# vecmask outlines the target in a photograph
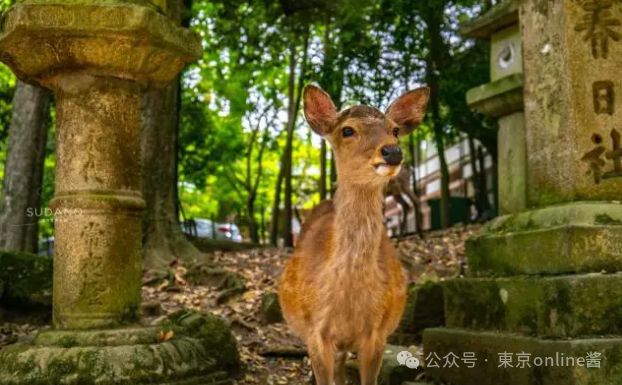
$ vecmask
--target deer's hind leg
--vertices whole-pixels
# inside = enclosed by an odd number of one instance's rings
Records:
[[[307,341],[308,350],[311,361],[313,372],[317,385],[333,385],[336,351],[335,346],[326,339],[319,336],[314,336]]]
[[[361,385],[377,385],[377,378],[381,367],[385,344],[383,339],[380,339],[374,335],[372,335],[364,340],[361,344],[358,351],[358,355],[360,363],[360,367],[359,372],[361,381]]]

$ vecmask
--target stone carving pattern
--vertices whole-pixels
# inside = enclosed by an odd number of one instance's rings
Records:
[[[81,230],[80,238],[85,240],[87,252],[87,256],[84,260],[84,278],[81,285],[80,292],[80,297],[85,298],[88,305],[95,306],[101,306],[104,302],[104,297],[109,289],[103,274],[105,261],[105,256],[101,251],[106,249],[106,235],[102,225],[95,222],[88,222],[86,226]]]
[[[594,183],[598,184],[604,179],[622,177],[622,149],[620,141],[620,134],[616,129],[612,129],[610,133],[611,143],[611,149],[608,151],[603,142],[603,138],[597,134],[592,135],[592,141],[596,147],[585,153],[581,159],[582,161],[587,163],[589,168],[587,175],[593,175]],[[605,171],[608,162],[611,162],[611,167]]]
[[[609,55],[609,44],[611,40],[617,42],[622,36],[619,29],[622,24],[619,18],[614,15],[613,8],[615,0],[575,0],[582,8],[585,13],[578,23],[575,26],[575,31],[582,33],[584,40],[590,42],[591,46],[592,56],[597,59],[600,58],[607,59]]]

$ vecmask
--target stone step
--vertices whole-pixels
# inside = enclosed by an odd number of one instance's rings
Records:
[[[443,289],[439,283],[429,281],[422,284],[413,284],[409,287],[407,300],[403,315],[397,330],[389,337],[389,343],[397,345],[410,345],[421,341],[421,334],[424,329],[431,327],[439,327],[445,324],[444,318]]]
[[[548,277],[474,278],[454,279],[443,283],[445,299],[446,326],[451,327],[481,330],[513,332],[518,334],[558,338],[597,335],[622,335],[622,273],[608,275],[596,274]]]
[[[604,338],[561,340],[550,340],[500,333],[478,332],[461,329],[435,328],[425,330],[424,336],[426,375],[432,380],[457,385],[619,385],[622,371],[622,338]]]
[[[477,276],[560,274],[622,271],[622,204],[610,202],[577,202],[563,205],[552,206],[497,218],[487,225],[481,235],[471,238],[466,244],[469,274]]]

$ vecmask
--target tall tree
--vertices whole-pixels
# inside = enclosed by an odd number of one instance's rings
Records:
[[[0,202],[0,249],[22,251],[36,252],[38,247],[38,219],[35,211],[39,211],[41,203],[41,196],[43,176],[43,166],[49,121],[49,106],[51,97],[49,91],[41,88],[18,81],[16,86],[12,104],[13,109],[8,138],[9,143],[5,169],[2,198]]]
[[[165,267],[176,258],[187,260],[197,259],[202,255],[197,248],[187,240],[180,227],[178,209],[177,171],[178,161],[177,157],[180,101],[180,79],[178,78],[162,89],[152,89],[145,92],[142,99],[143,125],[142,150],[143,182],[143,194],[146,204],[145,214],[143,220],[143,254],[145,267],[151,269],[160,269]],[[180,1],[170,0],[167,14],[178,23],[188,27],[189,20],[183,16],[187,5]]]
[[[284,226],[283,233],[284,245],[287,247],[293,247],[293,241],[292,224],[293,218],[292,193],[292,150],[295,128],[301,101],[302,90],[304,86],[307,64],[309,33],[308,27],[302,38],[303,42],[302,47],[302,56],[299,62],[299,74],[296,78],[296,68],[298,64],[296,57],[297,46],[291,46],[292,53],[290,56],[290,85],[288,89],[288,120],[286,146],[284,153],[284,181],[285,185],[284,192]]]

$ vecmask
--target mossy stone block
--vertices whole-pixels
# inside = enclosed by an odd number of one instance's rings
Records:
[[[187,311],[179,311],[160,326],[142,328],[136,327],[124,329],[80,331],[43,331],[30,343],[12,345],[0,351],[0,385],[46,385],[53,384],[76,385],[144,385],[148,384],[165,385],[224,384],[227,379],[232,377],[239,366],[239,358],[235,340],[228,325],[218,317]],[[162,331],[173,331],[170,337],[162,338]]]
[[[468,331],[461,329],[434,328],[425,330],[424,335],[426,373],[432,380],[444,383],[460,385],[618,385],[622,382],[622,338],[607,338],[556,340],[534,338],[501,333]],[[462,360],[465,352],[475,356],[474,367],[470,367]],[[449,367],[445,357],[452,358],[457,355],[456,365]],[[519,356],[528,357],[529,364],[519,364]],[[587,367],[588,363],[592,366],[597,364],[601,367]],[[509,366],[501,363],[509,361]]]
[[[585,273],[606,271],[610,273],[622,271],[622,204],[614,202],[576,202],[567,204],[543,208],[497,218],[485,227],[480,234],[467,241],[466,248],[470,274],[474,276],[488,276],[527,275]]]
[[[527,335],[561,338],[597,335],[622,335],[622,274],[603,275],[598,274],[550,277],[473,278],[459,279],[444,282],[445,300],[446,326],[478,330],[503,331]]]
[[[42,305],[51,308],[52,298],[53,258],[45,256],[38,256],[33,254],[20,252],[0,252],[0,304],[4,303],[12,306],[10,307],[26,307],[34,305]]]
[[[404,312],[398,328],[390,338],[391,342],[399,344],[410,344],[421,340],[421,332],[427,328],[443,326],[445,323],[443,288],[439,283],[429,281],[422,284],[413,284],[409,287],[407,300]]]

